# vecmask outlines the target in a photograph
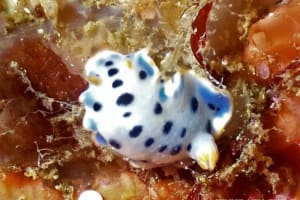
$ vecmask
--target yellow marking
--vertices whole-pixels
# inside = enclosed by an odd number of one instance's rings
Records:
[[[99,86],[101,83],[101,79],[99,77],[95,76],[88,76],[87,79],[89,82],[97,86]]]
[[[180,74],[181,75],[185,74],[186,73],[191,69],[185,66],[180,66],[180,69],[179,67],[178,71]]]
[[[155,63],[151,58],[150,63],[150,64],[153,68],[154,67],[157,65]]]
[[[212,151],[209,153],[204,153],[198,157],[197,162],[198,164],[202,169],[211,171],[215,168],[219,155],[217,151]]]
[[[126,60],[126,65],[128,69],[132,69],[132,62],[130,60]]]

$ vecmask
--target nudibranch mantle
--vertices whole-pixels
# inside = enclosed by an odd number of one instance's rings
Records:
[[[204,169],[211,170],[215,168],[218,158],[218,150],[214,139],[220,134],[232,116],[232,99],[228,92],[215,87],[208,79],[200,77],[191,70],[183,73],[177,73],[168,81],[163,80],[159,71],[153,60],[148,55],[147,50],[144,49],[134,53],[125,55],[112,51],[105,50],[98,53],[87,61],[85,69],[89,86],[79,97],[85,108],[85,114],[83,120],[83,126],[94,133],[96,142],[112,147],[115,151],[130,160],[131,166],[149,168],[159,166],[178,161],[191,157]]]

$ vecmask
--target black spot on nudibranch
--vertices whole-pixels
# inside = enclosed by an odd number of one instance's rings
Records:
[[[118,106],[126,106],[132,103],[134,99],[134,96],[132,94],[128,93],[124,93],[120,95],[117,100],[116,103]]]
[[[93,105],[93,110],[97,112],[101,110],[102,106],[99,102],[95,102]]]
[[[132,114],[131,112],[127,112],[123,114],[123,117],[127,118],[128,117]]]
[[[119,79],[116,80],[112,83],[112,87],[115,88],[119,87],[123,85],[123,81]]]
[[[217,111],[220,111],[220,108],[215,106],[214,104],[210,103],[208,103],[208,106],[211,110],[219,112]]]
[[[197,111],[198,107],[198,100],[194,97],[192,97],[191,102],[191,108],[192,112],[196,113],[195,112]]]
[[[208,107],[212,110],[215,110],[216,109],[214,105],[210,103],[208,103]]]
[[[161,104],[157,102],[155,105],[154,112],[156,114],[161,114],[162,112],[162,108]]]
[[[191,144],[188,144],[187,148],[187,152],[188,150],[190,153],[192,146]]]
[[[113,61],[109,60],[110,61],[105,62],[105,66],[108,67],[113,65]]]
[[[161,146],[158,150],[158,152],[162,153],[163,152],[167,149],[168,146],[166,145]]]
[[[146,147],[150,147],[154,142],[154,138],[150,137],[152,138],[148,138],[145,142],[144,144],[145,146]]]
[[[184,137],[185,137],[187,129],[185,128],[183,128],[180,135],[182,139]]]
[[[139,72],[139,78],[143,80],[147,77],[147,73],[146,72],[142,70],[142,71]]]
[[[113,139],[110,139],[109,142],[109,144],[113,147],[117,149],[120,149],[121,148],[121,144],[117,141]]]
[[[211,134],[212,134],[212,125],[210,120],[208,120],[206,124],[206,131]]]
[[[143,127],[140,125],[136,125],[138,126],[134,126],[129,133],[129,135],[130,137],[135,138],[139,136],[143,130]]]
[[[171,155],[175,155],[179,153],[181,149],[181,145],[177,145],[173,147],[170,152]]]
[[[167,135],[168,133],[169,135],[169,131],[170,132],[173,125],[173,122],[169,121],[168,121],[164,124],[163,129],[163,134]]]
[[[116,68],[111,68],[113,69],[109,69],[108,72],[108,76],[113,76],[117,74],[119,70]]]

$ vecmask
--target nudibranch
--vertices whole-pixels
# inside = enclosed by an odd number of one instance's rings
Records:
[[[215,139],[222,131],[232,116],[232,99],[228,92],[215,87],[209,80],[198,76],[192,70],[175,74],[172,78],[166,81],[162,79],[159,71],[153,60],[148,55],[147,49],[143,49],[137,52],[125,55],[112,51],[105,50],[98,53],[87,61],[85,69],[89,87],[80,95],[79,100],[83,103],[85,110],[83,121],[83,127],[93,132],[95,141],[102,145],[107,145],[129,160],[133,167],[151,168],[182,160],[190,157],[198,162],[200,167],[206,170],[214,170],[219,156]]]

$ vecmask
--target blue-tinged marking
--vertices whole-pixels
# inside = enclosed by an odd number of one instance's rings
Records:
[[[181,75],[179,80],[180,82],[178,88],[178,89],[175,95],[177,96],[181,94],[184,90],[184,77],[182,76]]]
[[[95,132],[97,132],[97,125],[94,120],[90,119],[88,119],[88,127],[87,128],[92,131]]]
[[[224,94],[211,91],[210,89],[204,86],[199,84],[198,89],[198,91],[204,102],[208,105],[208,104],[212,104],[217,108],[216,111],[215,116],[220,117],[229,112],[231,107],[231,100],[229,96],[224,95]]]
[[[164,87],[161,87],[159,90],[159,98],[161,102],[162,102],[166,101],[168,97],[166,95],[164,89]]]
[[[121,59],[121,55],[117,54],[108,53],[111,55],[105,58],[107,59],[104,59],[103,57],[99,59],[96,61],[96,65],[99,67],[104,67],[102,66],[109,67],[113,65],[114,65],[114,61],[119,60]]]
[[[101,58],[102,59],[98,59],[96,62],[96,64],[98,67],[103,66],[103,65],[105,61],[105,60]]]
[[[149,63],[150,62],[148,62],[144,59],[142,55],[138,55],[137,62],[138,66],[142,68],[147,74],[147,75],[152,76],[154,73],[154,71],[152,67]]]
[[[126,58],[132,59],[134,57],[135,53],[130,53],[126,55]]]
[[[86,92],[83,94],[83,104],[87,107],[88,107],[92,108],[94,104],[94,100],[91,94],[92,93]]]
[[[100,144],[103,145],[107,145],[107,142],[103,136],[103,135],[98,132],[97,132],[95,136],[96,141]]]
[[[110,56],[113,60],[116,60],[121,59],[122,56],[118,54],[114,54]]]

